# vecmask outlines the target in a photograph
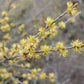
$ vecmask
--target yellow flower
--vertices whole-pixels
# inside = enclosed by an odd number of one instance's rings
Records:
[[[30,63],[27,63],[25,66],[25,67],[30,68],[31,64],[30,66]]]
[[[58,27],[55,26],[51,29],[50,30],[51,37],[55,36],[59,33],[58,32],[56,28]]]
[[[24,74],[22,76],[23,78],[27,78],[25,77],[28,75]]]
[[[59,23],[59,28],[60,26],[63,30],[66,26],[66,24],[62,21],[60,22]]]
[[[5,42],[0,42],[0,48],[2,49],[4,45],[4,50],[5,49],[7,49],[7,48],[6,46],[5,48],[6,44]]]
[[[21,29],[24,29],[24,24],[21,24],[18,29],[19,29],[18,33],[19,33],[23,30]]]
[[[8,71],[4,68],[2,71],[2,73],[6,73]]]
[[[54,47],[55,50],[64,49],[64,42],[57,42],[56,45],[56,47]]]
[[[35,68],[30,71],[33,73],[37,73],[37,69]]]
[[[43,39],[51,37],[50,36],[50,31],[46,31],[43,35],[42,37]]]
[[[41,45],[41,50],[44,56],[46,56],[51,49],[51,47],[47,45],[43,45],[42,47]]]
[[[53,83],[54,81],[55,83],[55,79],[52,78],[52,79],[49,80]]]
[[[8,33],[4,35],[3,38],[4,39],[11,39],[10,34]]]
[[[53,21],[54,21],[51,17],[47,17],[46,24],[48,26],[50,26]]]
[[[4,21],[8,22],[9,21],[9,17],[4,17]]]
[[[16,4],[13,3],[11,6],[12,9],[15,9],[16,8]]]
[[[75,18],[74,18],[69,22],[74,23],[75,22]]]
[[[67,56],[69,51],[67,50],[59,50],[58,54],[61,56],[61,54],[64,58],[65,57]]]
[[[3,52],[0,52],[0,59],[1,61],[4,57],[4,56]]]
[[[14,84],[18,84],[18,82],[17,81],[13,81]]]
[[[19,27],[20,29],[23,28],[24,28],[24,24],[21,24]]]
[[[10,29],[10,27],[7,23],[5,26],[1,26],[1,30],[4,32],[11,30]]]
[[[74,16],[78,13],[77,8],[73,8],[71,11],[71,14]]]
[[[81,47],[83,44],[83,42],[79,40],[76,40],[72,42],[71,45],[75,47]]]
[[[40,35],[44,33],[45,32],[45,28],[39,28],[39,33]]]
[[[49,38],[50,40],[53,36],[57,35],[58,31],[57,30],[57,26],[54,25],[52,29],[51,27],[50,30],[43,33],[42,36],[43,39]]]
[[[20,49],[20,45],[17,43],[15,43],[11,46],[15,49]]]
[[[0,23],[3,24],[7,24],[8,20],[9,22],[9,17],[5,16],[7,17],[2,17],[4,18],[0,19]]]
[[[0,23],[2,24],[6,24],[8,22],[8,18],[2,18],[4,19],[0,19]]]
[[[31,80],[32,78],[32,74],[28,73],[27,76],[28,80]]]
[[[9,24],[13,27],[17,26],[13,23]]]
[[[38,68],[37,71],[40,72],[41,72],[41,68]]]
[[[27,41],[25,40],[27,39],[23,39],[20,41],[22,45],[25,45]]]
[[[77,14],[78,12],[76,6],[77,8],[78,3],[75,3],[73,8],[72,9],[73,3],[70,1],[68,1],[67,4],[67,11],[68,13],[73,15],[73,16]]]
[[[54,73],[49,73],[49,79],[51,82],[55,82],[55,80],[56,78]]]
[[[8,14],[8,12],[4,11],[2,12],[2,16],[7,16]]]
[[[11,75],[11,73],[5,73],[4,76],[5,79],[9,78]]]
[[[55,74],[53,73],[49,73],[49,78],[54,78],[55,76]]]
[[[70,8],[74,5],[73,4],[72,1],[68,1],[67,3],[67,7]]]
[[[75,47],[72,49],[76,52],[79,52],[82,48],[82,46],[84,46],[83,42],[79,40],[76,40],[72,42],[71,45],[71,46]]]
[[[26,80],[22,82],[24,83],[22,84],[29,84],[27,80]]]
[[[41,80],[42,79],[45,79],[46,77],[46,73],[43,73],[43,71],[40,75]]]
[[[17,62],[16,59],[12,59],[14,60],[9,60],[9,63],[10,65]]]
[[[39,77],[34,73],[32,73],[32,77],[33,79],[37,79]]]

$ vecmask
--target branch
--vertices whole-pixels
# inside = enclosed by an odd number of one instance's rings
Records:
[[[66,14],[67,14],[67,10],[64,12],[55,19],[50,25],[50,26],[53,25],[55,22],[61,18]],[[71,8],[71,9],[75,7],[77,5],[74,4]],[[35,36],[35,39],[38,35],[39,37],[39,33],[38,32]],[[50,27],[49,26],[46,26],[45,28],[46,30]]]

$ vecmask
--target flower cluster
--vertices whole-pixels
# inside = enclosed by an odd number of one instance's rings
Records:
[[[46,28],[39,28],[39,35],[42,36],[42,39],[51,38],[54,36],[56,36],[58,32],[57,29],[57,27],[55,23],[53,23],[54,21],[51,17],[47,17],[47,20],[45,21],[46,23]],[[45,30],[48,29],[48,31]]]
[[[11,3],[11,8],[13,9],[17,9],[15,8],[17,7],[15,3],[13,3],[12,5]]]
[[[3,25],[5,26],[1,26],[1,31],[5,32],[10,30],[10,26],[7,24]]]
[[[74,16],[78,13],[77,8],[76,8],[78,4],[78,3],[73,4],[73,2],[72,1],[68,1],[67,4],[67,11],[68,13],[73,15]]]
[[[19,31],[17,32],[20,33],[22,32],[22,29],[24,29],[24,24],[21,24],[18,28]]]
[[[10,33],[8,33],[4,35],[3,38],[4,39],[11,39],[11,37]]]
[[[21,53],[22,57],[22,59],[23,57],[25,61],[28,57],[28,59],[35,58],[39,59],[39,54],[35,54],[36,50],[36,48],[37,48],[39,43],[39,39],[38,38],[34,38],[34,36],[31,36],[26,39],[22,39],[21,42],[21,48],[20,49],[22,50],[18,51]]]
[[[47,26],[49,26],[50,29],[51,27],[52,29],[53,25],[51,25],[54,20],[50,17],[47,17],[47,20],[45,21]]]
[[[1,61],[4,57],[5,56],[7,55],[8,48],[7,48],[5,43],[4,42],[0,42],[0,59]]]
[[[1,68],[3,69],[0,69],[0,79],[4,79],[2,78],[7,79],[12,75],[12,74],[8,72],[7,71],[5,68]]]
[[[72,42],[71,45],[71,46],[75,47],[72,49],[76,52],[79,52],[84,49],[81,48],[84,46],[83,42],[79,40],[76,40]]]
[[[62,21],[60,22],[59,23],[59,28],[60,26],[63,30],[66,26],[66,24]]]
[[[42,47],[41,45],[41,50],[43,53],[42,52],[43,56],[47,56],[51,49],[51,47],[47,45],[43,45]]]
[[[51,82],[55,82],[56,77],[54,73],[49,73],[49,79]]]
[[[0,23],[2,24],[6,24],[9,20],[9,17],[6,16],[6,17],[0,19]]]
[[[2,12],[2,16],[8,16],[8,12],[4,11]]]
[[[68,54],[68,50],[65,50],[66,47],[65,47],[63,42],[57,42],[56,45],[56,47],[54,47],[54,50],[57,51],[60,56],[63,55],[61,56],[66,57]]]
[[[56,77],[54,73],[49,73],[48,76],[45,72],[41,72],[43,71],[39,68],[38,69],[34,68],[35,69],[31,69],[30,73],[24,74],[22,74],[23,79],[24,78],[27,78],[29,80],[41,78],[39,79],[48,79],[52,82],[55,82]]]

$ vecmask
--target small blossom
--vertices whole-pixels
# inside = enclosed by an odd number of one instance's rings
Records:
[[[2,16],[7,16],[8,14],[8,12],[4,11],[2,12]]]
[[[11,30],[10,29],[10,28],[9,24],[5,24],[7,25],[1,26],[1,30],[4,32]]]
[[[40,75],[41,80],[42,79],[45,79],[46,77],[46,73],[43,73],[43,71]]]
[[[2,39],[9,39],[7,40],[11,39],[10,34],[8,33],[2,37],[4,38]]]
[[[56,47],[54,47],[55,50],[64,49],[64,42],[57,42],[56,45]]]
[[[54,21],[51,17],[47,17],[46,24],[48,26],[50,26],[53,21]]]
[[[30,66],[30,63],[27,63],[25,66],[25,67],[30,68],[31,64]]]
[[[40,35],[44,33],[45,32],[45,28],[39,28],[39,33]]]
[[[73,4],[72,1],[68,1],[67,3],[67,7],[70,8],[74,5]]]
[[[71,12],[71,13],[74,17],[78,12],[76,8],[73,8]]]
[[[66,26],[66,24],[62,21],[60,22],[59,23],[59,28],[60,26],[63,30]]]
[[[15,9],[16,8],[16,4],[13,3],[11,6],[12,9]]]
[[[24,83],[22,84],[29,84],[27,80],[26,80],[22,82]]]
[[[82,48],[82,46],[84,46],[83,42],[79,40],[76,40],[72,42],[71,45],[71,46],[75,47],[72,49],[76,52],[79,52]]]
[[[56,78],[54,73],[49,73],[49,79],[51,82],[55,82],[55,80]]]
[[[41,50],[44,56],[46,56],[51,49],[51,47],[46,45],[42,46],[41,45]]]

